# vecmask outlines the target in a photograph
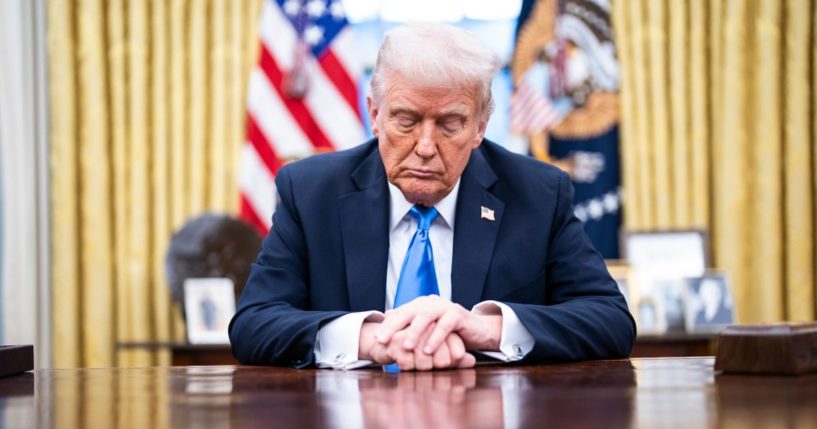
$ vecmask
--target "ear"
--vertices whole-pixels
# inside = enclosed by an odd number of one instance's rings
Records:
[[[476,149],[481,143],[484,137],[487,127],[487,120],[482,120],[484,121],[480,121],[479,128],[477,134],[475,135],[475,139],[472,145],[472,149]]]
[[[379,112],[378,108],[370,94],[366,99],[367,108],[369,116],[370,124],[372,131],[373,135],[379,138],[379,129],[377,123],[377,116]]]

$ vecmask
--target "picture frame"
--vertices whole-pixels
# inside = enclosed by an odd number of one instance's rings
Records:
[[[634,315],[637,327],[637,336],[645,336],[660,335],[666,333],[667,329],[666,317],[663,305],[661,301],[651,296],[643,296],[639,298]]]
[[[725,272],[710,271],[703,276],[685,279],[685,323],[686,331],[690,333],[719,333],[728,325],[736,323],[737,317],[730,280]]]
[[[232,280],[228,278],[187,278],[184,283],[184,300],[186,328],[188,341],[192,344],[229,344],[228,329],[229,322],[235,313],[235,303],[234,286]]]
[[[653,277],[651,287],[652,292],[651,296],[655,299],[660,302],[662,308],[663,324],[664,333],[682,333],[686,332],[686,308],[685,279],[654,279]]]
[[[703,276],[709,264],[708,238],[704,230],[682,230],[633,231],[625,233],[622,241],[623,245],[622,253],[630,265],[639,272],[639,276],[656,279],[682,279]]]

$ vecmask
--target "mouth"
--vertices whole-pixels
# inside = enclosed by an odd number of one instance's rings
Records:
[[[410,168],[405,170],[406,174],[412,177],[424,179],[434,178],[437,174],[433,171],[428,169],[416,169]]]

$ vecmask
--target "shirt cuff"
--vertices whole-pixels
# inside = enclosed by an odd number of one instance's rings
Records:
[[[381,322],[384,317],[383,313],[376,311],[366,311],[346,314],[331,321],[318,330],[314,350],[317,367],[347,370],[354,369],[370,365],[371,361],[358,359],[360,330],[363,322]]]
[[[495,359],[506,362],[511,362],[520,360],[526,356],[533,348],[535,342],[534,338],[527,329],[521,322],[513,310],[507,305],[497,301],[489,300],[480,303],[474,306],[472,312],[482,315],[502,315],[502,326],[499,351],[478,351],[482,354]]]

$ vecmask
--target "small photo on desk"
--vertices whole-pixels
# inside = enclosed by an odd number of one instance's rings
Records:
[[[661,301],[649,295],[640,296],[634,315],[637,326],[637,334],[641,336],[661,335],[667,332],[667,321],[665,312]]]
[[[188,341],[192,344],[229,344],[228,329],[229,322],[235,312],[235,299],[233,282],[228,278],[191,278],[184,281],[184,293],[185,318]]]
[[[735,323],[736,317],[734,302],[729,280],[725,273],[712,272],[700,277],[687,279],[685,292],[686,328],[689,333],[717,333],[730,324]]]

